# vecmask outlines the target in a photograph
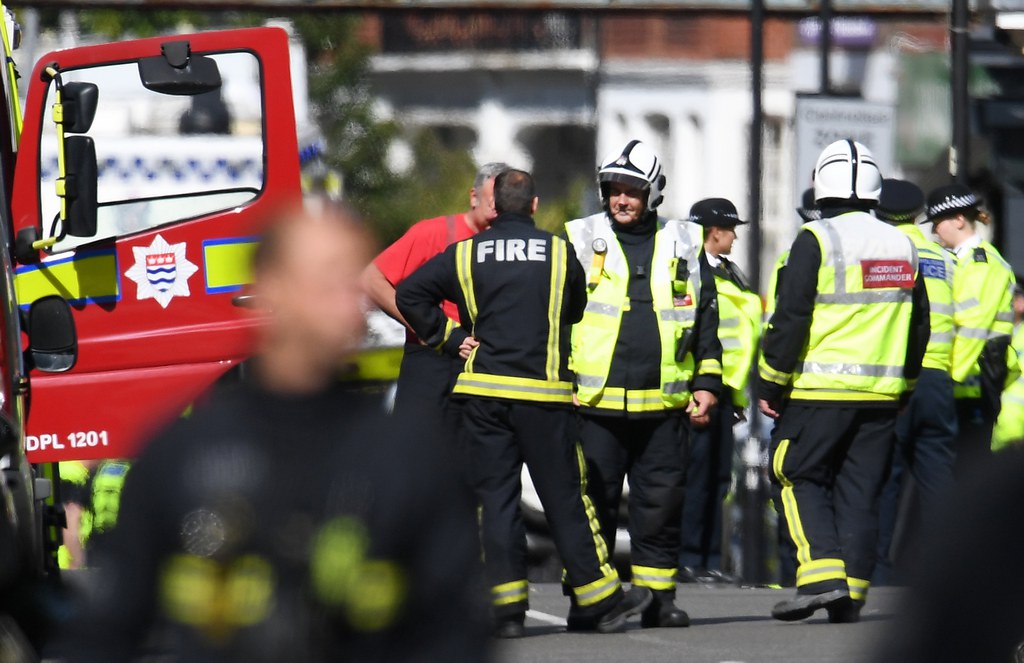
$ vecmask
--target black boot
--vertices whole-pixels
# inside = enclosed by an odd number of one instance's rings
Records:
[[[686,612],[675,605],[675,590],[653,591],[653,599],[650,605],[644,610],[641,620],[641,626],[645,628],[662,627],[688,627],[690,623],[689,617]]]
[[[795,621],[804,619],[812,616],[814,612],[825,607],[830,613],[846,609],[851,600],[847,590],[838,589],[821,594],[798,594],[792,599],[776,604],[772,611],[772,617],[782,621]]]
[[[861,609],[864,605],[864,601],[856,600],[852,600],[847,603],[827,608],[829,623],[855,623],[859,622]]]

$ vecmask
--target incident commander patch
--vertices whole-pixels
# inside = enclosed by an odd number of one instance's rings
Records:
[[[903,260],[862,260],[861,264],[862,270],[862,287],[866,289],[889,288],[913,288],[914,284],[913,266],[908,262]]]

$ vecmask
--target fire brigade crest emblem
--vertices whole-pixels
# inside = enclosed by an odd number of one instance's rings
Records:
[[[190,297],[188,280],[199,268],[185,258],[186,243],[169,244],[159,234],[149,247],[132,247],[135,263],[124,275],[137,283],[137,300],[154,299],[165,309],[168,305],[174,296]]]

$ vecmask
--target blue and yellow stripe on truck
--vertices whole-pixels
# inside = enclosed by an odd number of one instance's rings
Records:
[[[202,242],[206,293],[213,294],[239,291],[243,286],[252,282],[252,258],[260,239],[257,235],[248,237],[224,238],[206,240]]]
[[[15,271],[15,288],[18,304],[24,307],[45,296],[59,295],[73,305],[92,303],[111,303],[120,301],[122,295],[119,268],[116,251],[112,248],[92,251],[80,251],[68,256],[45,261],[37,264],[18,267]]]

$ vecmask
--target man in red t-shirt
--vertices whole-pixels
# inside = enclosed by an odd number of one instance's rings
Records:
[[[464,363],[422,344],[398,310],[395,301],[395,288],[409,275],[452,243],[464,240],[489,227],[496,215],[493,197],[494,178],[510,167],[503,163],[488,163],[481,167],[470,190],[470,209],[466,213],[421,220],[410,227],[404,235],[378,255],[363,273],[363,286],[372,301],[383,311],[406,327],[406,340],[397,389],[395,412],[453,422],[453,415],[449,412],[447,397]],[[458,324],[459,316],[456,305],[446,300],[441,307],[448,317]]]

